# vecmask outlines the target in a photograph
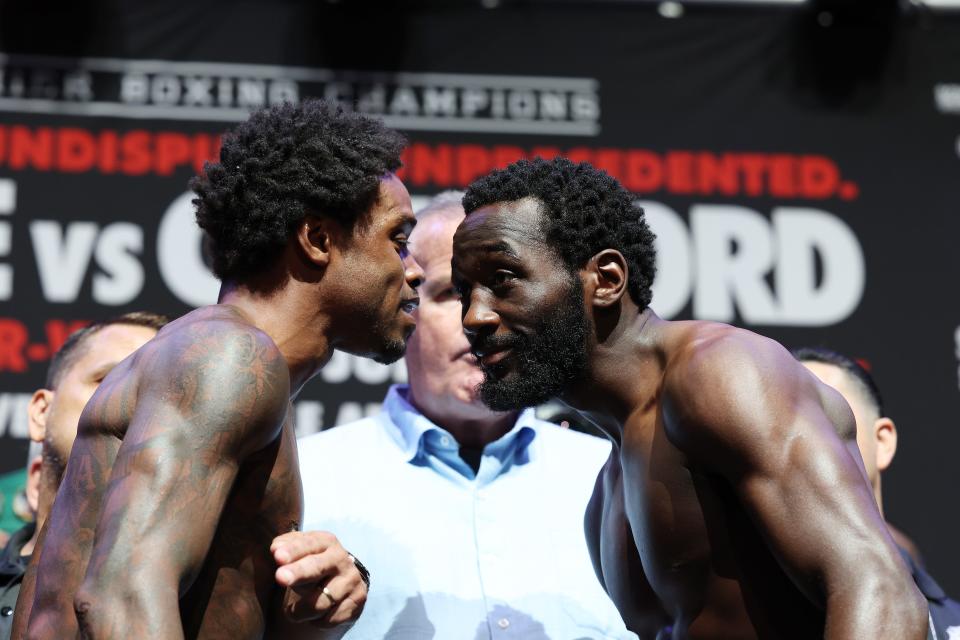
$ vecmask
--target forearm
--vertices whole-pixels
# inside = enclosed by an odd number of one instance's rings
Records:
[[[927,603],[913,583],[903,583],[898,575],[887,578],[872,577],[856,588],[838,589],[828,597],[824,637],[828,640],[836,640],[854,638],[875,638],[879,640],[925,640],[927,636]]]

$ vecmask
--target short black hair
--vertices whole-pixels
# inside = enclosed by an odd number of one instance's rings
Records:
[[[792,350],[791,352],[795,359],[801,362],[816,362],[834,366],[845,372],[860,388],[866,400],[870,402],[876,410],[880,418],[886,416],[881,393],[871,373],[859,361],[825,347],[801,347]]]
[[[286,103],[257,111],[223,137],[219,162],[205,164],[203,173],[191,180],[190,187],[196,192],[197,222],[206,234],[215,274],[221,279],[243,279],[270,265],[279,255],[297,225],[308,212],[332,216],[349,228],[376,203],[381,177],[401,167],[400,155],[406,143],[402,135],[372,118],[349,112],[320,100],[308,100],[298,105]]]
[[[612,177],[587,163],[575,163],[560,156],[549,161],[541,158],[518,161],[478,179],[469,186],[463,199],[464,208],[467,214],[487,205],[533,197],[542,203],[544,230],[547,240],[571,271],[582,268],[591,257],[603,249],[614,248],[624,255],[628,265],[628,290],[635,303],[644,308],[650,304],[652,286],[656,269],[655,236],[646,222],[643,209],[635,203],[634,196]]]
[[[103,328],[117,324],[147,327],[158,331],[170,321],[166,316],[150,312],[138,311],[124,314],[91,324],[75,331],[71,334],[52,358],[48,367],[45,385],[47,389],[55,390],[61,379],[65,374],[81,356],[84,352],[83,348],[88,339]]]

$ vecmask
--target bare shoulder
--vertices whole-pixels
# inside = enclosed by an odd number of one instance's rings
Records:
[[[776,389],[804,381],[807,377],[800,366],[783,346],[775,341],[755,333],[728,325],[710,322],[682,322],[667,336],[664,381],[664,390],[672,400],[681,400],[685,411],[700,412],[707,408],[713,413],[718,407],[704,407],[704,403],[717,400],[715,396],[753,394],[769,389]]]
[[[259,447],[279,434],[288,409],[290,392],[289,370],[278,348],[268,335],[229,310],[214,306],[196,310],[165,327],[152,342],[139,367],[140,401],[156,400],[175,407],[180,414],[198,427],[227,428],[249,436],[253,446]]]
[[[683,449],[708,451],[714,446],[759,444],[771,431],[794,424],[798,414],[823,414],[821,394],[815,379],[777,342],[749,331],[718,323],[690,322],[679,324],[666,340],[666,360],[663,388],[663,407],[669,437]]]

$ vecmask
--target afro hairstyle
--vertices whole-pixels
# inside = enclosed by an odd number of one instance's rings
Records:
[[[628,291],[633,301],[643,309],[650,304],[652,285],[656,269],[655,236],[645,221],[643,209],[634,202],[634,197],[612,177],[587,163],[576,163],[560,157],[551,160],[537,159],[518,161],[478,179],[469,186],[463,199],[464,208],[468,214],[487,205],[533,197],[541,203],[543,231],[548,242],[571,271],[581,269],[593,255],[607,248],[617,249],[625,258],[628,266]]]
[[[257,111],[223,137],[219,162],[205,164],[203,173],[191,180],[190,187],[194,190],[197,222],[205,232],[214,272],[221,279],[241,280],[268,266],[278,257],[293,231],[308,213],[330,215],[350,229],[377,201],[381,177],[401,167],[400,155],[406,143],[402,135],[372,118],[348,112],[319,100],[308,100],[298,105],[286,103]]]

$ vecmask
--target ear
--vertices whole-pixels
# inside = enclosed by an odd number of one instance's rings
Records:
[[[323,269],[329,264],[331,249],[334,221],[327,217],[316,216],[307,214],[298,226],[295,235],[297,244],[308,262],[319,268]]]
[[[588,263],[586,268],[588,283],[585,295],[590,298],[593,305],[599,307],[609,307],[618,303],[626,292],[628,281],[628,267],[625,259],[621,253],[614,249],[605,249],[593,256]]]
[[[877,444],[876,450],[877,464],[878,471],[883,472],[889,467],[896,453],[898,436],[894,422],[890,418],[882,417],[874,422],[874,434]]]
[[[39,389],[34,392],[28,405],[28,427],[30,439],[36,442],[43,442],[45,438],[47,417],[54,398],[54,392],[48,389]]]
[[[25,486],[25,493],[28,504],[32,512],[36,514],[38,510],[40,487],[40,482],[42,470],[42,456],[38,455],[33,458],[28,465],[27,470],[27,478]]]

